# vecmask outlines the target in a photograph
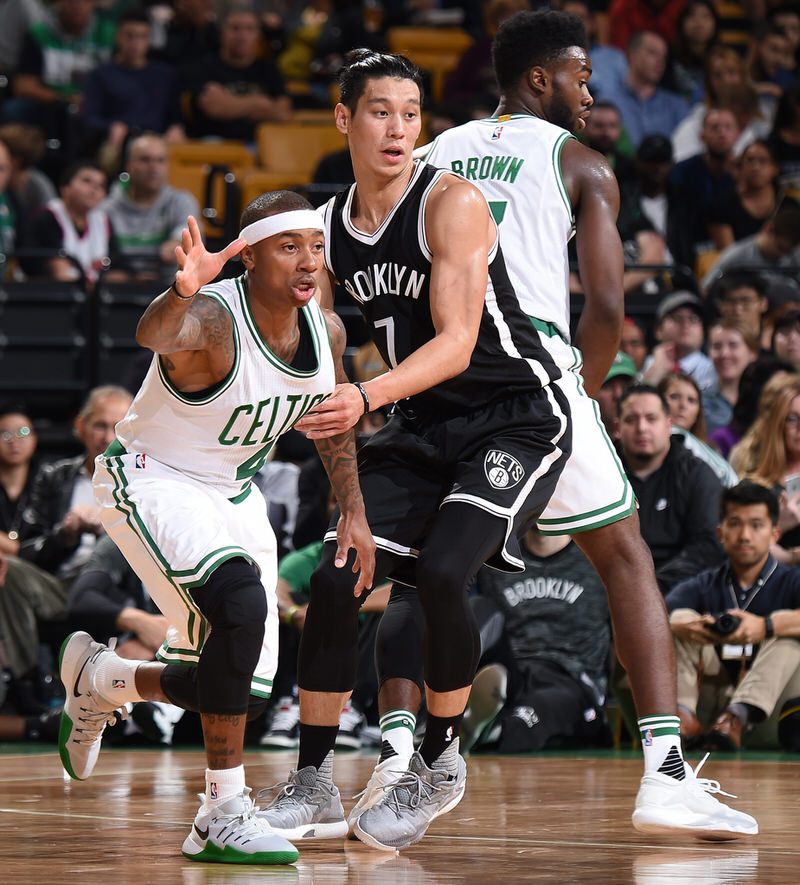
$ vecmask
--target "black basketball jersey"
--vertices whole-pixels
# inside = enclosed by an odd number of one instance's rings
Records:
[[[330,200],[323,209],[326,235],[325,255],[326,267],[357,302],[369,328],[371,336],[386,364],[393,368],[436,335],[430,308],[431,252],[425,235],[425,208],[428,195],[439,178],[448,172],[418,163],[406,190],[379,228],[371,235],[356,229],[350,218],[355,185]],[[507,273],[499,242],[489,256],[489,278],[477,341],[467,370],[409,399],[410,405],[428,414],[460,412],[539,388],[560,376],[560,371],[540,342],[539,334],[527,316],[522,312]]]

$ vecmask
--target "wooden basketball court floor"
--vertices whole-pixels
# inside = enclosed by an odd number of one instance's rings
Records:
[[[200,749],[131,750],[104,748],[92,778],[83,783],[65,780],[56,752],[28,752],[21,744],[0,747],[0,882],[15,885],[147,885],[256,885],[260,883],[311,885],[416,885],[420,883],[466,883],[470,885],[503,885],[507,883],[592,883],[596,885],[731,885],[735,883],[799,884],[800,880],[800,764],[785,755],[764,761],[714,755],[706,763],[700,775],[721,781],[723,789],[741,798],[724,800],[756,816],[762,833],[755,837],[727,843],[702,843],[686,838],[661,839],[636,833],[629,820],[642,768],[639,754],[616,751],[573,755],[547,754],[523,757],[474,756],[469,759],[466,797],[456,809],[434,822],[424,840],[400,853],[378,852],[358,842],[332,841],[302,843],[297,864],[283,867],[200,864],[184,859],[179,852],[197,806],[196,793],[202,789],[204,757]],[[347,811],[372,770],[374,755],[364,752],[336,755],[335,774]],[[284,779],[295,760],[295,752],[247,752],[248,782],[257,789]]]

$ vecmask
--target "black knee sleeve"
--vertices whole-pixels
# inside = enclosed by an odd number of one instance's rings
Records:
[[[474,678],[480,656],[480,633],[469,602],[467,585],[472,576],[464,573],[463,551],[455,550],[451,553],[430,551],[420,553],[417,566],[417,587],[426,625],[423,653],[425,680],[429,687],[437,692],[446,692],[469,686]]]
[[[358,613],[362,600],[353,596],[356,577],[352,571],[355,554],[352,550],[347,565],[338,569],[334,563],[336,543],[325,543],[320,564],[311,577],[309,601],[298,657],[298,683],[301,688],[311,691],[343,692],[352,690],[356,681],[358,658]]]
[[[389,679],[400,678],[415,682],[424,693],[423,670],[423,637],[425,628],[423,611],[416,589],[398,584],[393,584],[388,605],[381,618],[376,639],[376,667],[380,687]]]
[[[232,715],[245,713],[248,707],[252,675],[258,662],[263,643],[266,615],[266,594],[254,567],[241,557],[224,563],[215,570],[204,585],[191,591],[194,601],[212,628],[203,647],[197,667],[197,704],[200,712]]]
[[[200,712],[197,693],[197,666],[170,663],[165,666],[160,678],[160,682],[162,690],[172,704],[193,712]],[[268,701],[262,698],[250,695],[247,712],[247,721],[253,721],[267,709]]]

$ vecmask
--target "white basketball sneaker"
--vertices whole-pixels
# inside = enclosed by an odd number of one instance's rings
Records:
[[[273,832],[265,820],[256,816],[256,809],[249,797],[250,789],[245,787],[242,793],[238,794],[211,808],[201,807],[196,816],[190,833],[182,845],[182,855],[195,861],[242,864],[290,864],[299,858],[299,851],[283,837]]]
[[[106,699],[95,690],[93,677],[99,660],[105,655],[114,653],[111,648],[96,642],[86,632],[77,632],[70,635],[63,644],[60,653],[60,677],[65,688],[66,696],[59,733],[59,752],[63,767],[72,779],[86,780],[91,774],[99,754],[103,732],[107,724],[114,724],[129,715],[126,707],[121,708]]]
[[[394,753],[394,754],[378,762],[375,767],[364,790],[356,795],[358,801],[349,814],[347,820],[349,838],[356,838],[353,832],[354,825],[362,813],[383,799],[388,791],[406,772],[410,758]]]
[[[657,772],[644,772],[632,817],[633,827],[643,833],[659,835],[689,835],[701,840],[716,841],[732,840],[758,834],[758,825],[755,819],[722,803],[711,794],[717,793],[732,798],[736,797],[723,791],[717,781],[696,777],[708,757],[708,753],[694,771],[685,763],[686,779],[679,780]]]

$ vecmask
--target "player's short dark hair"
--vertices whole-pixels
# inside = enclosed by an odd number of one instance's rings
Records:
[[[766,505],[769,517],[773,525],[777,525],[779,517],[779,502],[777,497],[770,488],[760,483],[745,479],[731,488],[725,488],[720,496],[719,515],[720,523],[726,518],[728,505],[748,506],[762,504]]]
[[[266,217],[280,213],[295,210],[314,209],[313,205],[304,197],[298,193],[286,190],[279,190],[262,194],[249,203],[242,212],[240,223],[240,230],[252,223]],[[320,227],[322,227],[322,219],[320,215]]]
[[[576,46],[586,48],[588,40],[585,25],[579,16],[555,10],[542,10],[534,12],[525,10],[517,13],[505,21],[498,27],[492,46],[492,63],[501,92],[514,86],[535,66],[545,67],[569,48]]]
[[[340,101],[354,113],[360,98],[365,91],[367,82],[372,79],[383,78],[407,79],[413,81],[419,88],[421,104],[424,97],[422,75],[418,67],[403,55],[377,52],[366,48],[358,48],[346,53],[345,63],[339,74]]]
[[[620,411],[624,402],[634,396],[648,394],[657,397],[660,401],[662,410],[666,416],[670,417],[670,412],[669,405],[664,395],[655,387],[651,385],[643,383],[634,383],[625,389],[619,398],[618,403]]]

